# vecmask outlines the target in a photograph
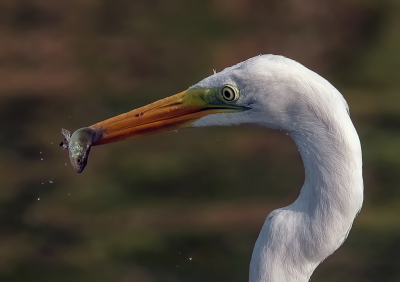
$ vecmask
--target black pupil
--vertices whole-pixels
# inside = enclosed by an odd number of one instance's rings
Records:
[[[77,162],[80,163],[81,161],[80,157],[79,159],[78,157]]]
[[[230,91],[226,90],[224,91],[224,95],[227,100],[231,100],[232,99],[232,95]]]

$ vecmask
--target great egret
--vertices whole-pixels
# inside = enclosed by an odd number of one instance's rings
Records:
[[[90,145],[100,145],[142,135],[188,127],[223,126],[251,123],[286,131],[293,138],[299,149],[305,168],[305,181],[299,196],[293,204],[270,213],[266,219],[255,245],[250,264],[249,282],[271,282],[308,281],[316,267],[342,244],[346,238],[363,201],[362,156],[359,138],[348,114],[348,106],[342,95],[328,81],[295,61],[277,55],[260,55],[214,74],[185,91],[143,107],[77,131],[71,138],[80,146],[81,150],[76,150],[71,159],[79,173],[83,170]]]

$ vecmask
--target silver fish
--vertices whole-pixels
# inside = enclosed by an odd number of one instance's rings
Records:
[[[64,148],[69,150],[69,156],[71,163],[73,167],[78,173],[82,172],[87,164],[88,158],[92,144],[94,140],[96,135],[96,131],[88,127],[87,127],[76,130],[70,137],[70,131],[63,129],[61,131],[66,138],[61,142],[60,146]]]

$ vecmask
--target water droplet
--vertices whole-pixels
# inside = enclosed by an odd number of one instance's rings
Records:
[[[49,183],[53,183],[53,180],[49,180]]]
[[[45,158],[41,158],[42,162],[44,159]]]
[[[38,202],[40,199],[41,198],[37,198]]]
[[[42,154],[41,150],[40,153],[41,154]]]
[[[67,163],[65,163],[65,166],[67,166]]]
[[[44,184],[43,182],[42,185]]]
[[[178,130],[174,130],[175,133],[178,133]]]
[[[190,262],[192,259],[192,257],[189,257]]]
[[[289,135],[289,133],[286,133],[286,135]]]
[[[50,143],[53,144],[53,142]]]
[[[71,195],[69,194],[68,194],[69,196]]]

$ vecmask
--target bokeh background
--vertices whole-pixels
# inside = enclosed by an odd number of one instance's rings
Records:
[[[151,136],[93,148],[88,166],[82,174],[77,174],[70,165],[67,152],[60,149],[61,127],[73,131],[181,91],[217,71],[259,54],[280,54],[296,60],[325,77],[341,91],[349,103],[352,118],[359,133],[363,149],[365,189],[365,203],[345,244],[317,268],[311,281],[400,281],[400,8],[400,0],[173,0],[169,1],[87,0],[0,0],[0,281],[75,281],[117,282],[188,281],[246,281],[253,246],[266,217],[273,209],[288,205],[296,199],[304,179],[302,162],[293,141],[282,133],[249,125],[229,128],[191,129]]]

